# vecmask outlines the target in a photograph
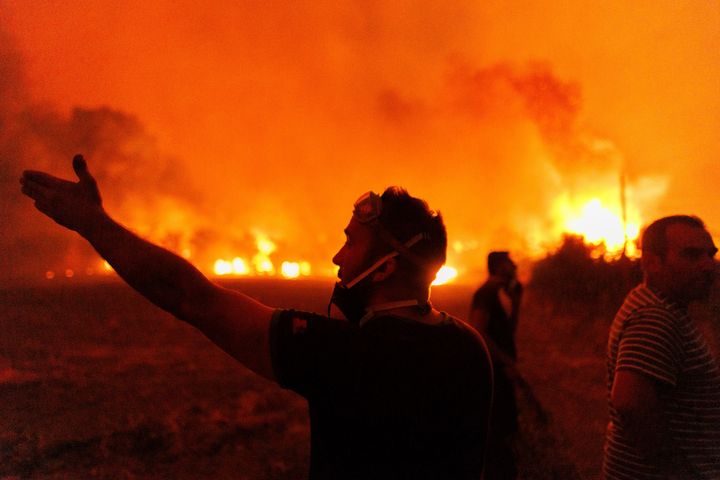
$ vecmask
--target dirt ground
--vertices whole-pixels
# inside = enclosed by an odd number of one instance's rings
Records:
[[[253,375],[207,341],[198,332],[156,309],[122,284],[72,285],[68,283],[40,288],[0,289],[0,479],[198,479],[305,479],[308,459],[308,424],[305,402],[299,397]],[[604,355],[609,307],[584,309],[582,315],[540,303],[529,293],[526,297],[518,338],[520,367],[528,386],[520,390],[522,436],[519,443],[521,479],[592,479],[598,475],[606,417]],[[266,280],[237,283],[247,292],[272,305],[323,311],[332,286],[321,282],[282,282]],[[432,291],[436,306],[464,318],[468,310],[471,287],[445,286]]]

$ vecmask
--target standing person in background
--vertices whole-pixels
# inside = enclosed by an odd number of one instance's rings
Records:
[[[469,323],[485,337],[492,359],[494,374],[494,395],[485,480],[511,480],[517,478],[517,466],[514,443],[518,430],[517,409],[514,380],[517,376],[516,363],[517,356],[515,338],[522,295],[522,286],[517,279],[517,268],[507,251],[493,251],[487,256],[488,279],[475,293],[473,297]]]
[[[698,217],[677,215],[655,220],[643,233],[641,242],[644,282],[629,293],[614,319],[610,330],[607,353],[609,412],[610,420],[606,433],[603,470],[605,480],[685,479],[720,479],[720,370],[703,336],[688,313],[688,306],[692,301],[708,299],[718,266],[714,259],[717,249],[703,222]]]

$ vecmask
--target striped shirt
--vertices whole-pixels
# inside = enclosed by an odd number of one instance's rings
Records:
[[[668,387],[658,390],[667,421],[673,449],[683,455],[693,470],[686,477],[694,479],[720,479],[720,372],[704,338],[683,307],[669,301],[644,284],[635,288],[628,296],[615,317],[609,333],[607,366],[608,370],[608,392],[611,392],[615,372],[622,369],[643,374]],[[662,470],[644,458],[634,447],[628,438],[621,420],[610,401],[610,421],[606,432],[604,470],[606,480],[636,480],[665,478]]]

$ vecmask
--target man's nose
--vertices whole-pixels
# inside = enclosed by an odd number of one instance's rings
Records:
[[[344,247],[341,247],[335,255],[333,256],[332,261],[334,264],[340,266],[341,255],[344,249]]]

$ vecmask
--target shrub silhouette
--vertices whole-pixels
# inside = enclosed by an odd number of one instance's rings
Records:
[[[534,264],[530,284],[535,292],[560,309],[564,306],[573,307],[581,305],[606,308],[612,310],[618,307],[629,290],[642,279],[639,262],[623,255],[616,259],[606,259],[604,255],[606,252],[604,244],[595,245],[587,244],[582,236],[566,234],[559,248]]]

